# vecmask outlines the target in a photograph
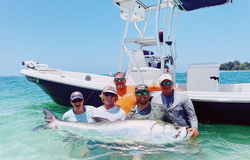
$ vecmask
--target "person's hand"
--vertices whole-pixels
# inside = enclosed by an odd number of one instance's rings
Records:
[[[199,133],[197,129],[195,128],[191,128],[187,129],[187,131],[191,131],[190,138],[198,137],[199,135]]]

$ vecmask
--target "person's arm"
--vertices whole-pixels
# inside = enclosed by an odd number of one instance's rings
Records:
[[[182,106],[183,104],[183,106],[185,110],[187,115],[187,119],[188,119],[192,128],[196,128],[198,131],[198,121],[195,111],[193,104],[189,97],[185,95],[185,96]]]
[[[65,121],[66,121],[65,114],[62,116],[62,120]]]
[[[66,111],[62,117],[63,122],[64,121],[68,121],[69,119],[68,110],[67,113]]]
[[[198,125],[198,121],[195,111],[193,104],[189,97],[186,95],[185,94],[185,98],[183,102],[183,106],[187,114],[187,118],[189,121],[191,126],[192,127],[187,130],[190,131],[191,131],[190,137],[193,138],[191,137],[195,137],[199,136]]]

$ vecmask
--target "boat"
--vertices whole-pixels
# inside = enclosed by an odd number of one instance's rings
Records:
[[[225,5],[233,1],[231,0],[212,0],[208,1],[190,0],[157,0],[156,5],[148,6],[140,0],[113,0],[113,2],[120,10],[120,17],[126,21],[122,43],[120,59],[120,63],[118,71],[121,71],[123,60],[123,55],[127,54],[130,59],[126,73],[127,85],[145,84],[149,85],[158,83],[158,78],[163,74],[167,73],[173,75],[173,81],[176,82],[176,68],[177,50],[176,39],[179,16],[184,13],[195,10]],[[250,83],[240,84],[219,84],[220,79],[219,70],[220,64],[213,63],[201,64],[190,64],[187,70],[187,83],[175,83],[175,87],[183,90],[190,98],[193,102],[198,119],[200,123],[224,123],[244,125],[250,125],[250,121],[248,117],[250,113]],[[113,85],[113,77],[108,75],[102,75],[87,73],[64,71],[57,69],[49,68],[47,64],[40,64],[33,61],[25,61],[21,63],[28,68],[20,70],[21,75],[26,76],[27,80],[36,84],[47,94],[48,94],[55,103],[66,106],[71,106],[69,99],[71,93],[77,90],[83,93],[86,105],[92,105],[96,107],[101,106],[102,102],[99,96],[105,85]],[[134,37],[128,34],[130,29],[132,25],[138,32],[139,37]],[[150,17],[153,17],[155,23],[153,29],[150,30],[148,25]],[[151,93],[152,97],[156,92]],[[171,27],[175,24],[175,27]]]

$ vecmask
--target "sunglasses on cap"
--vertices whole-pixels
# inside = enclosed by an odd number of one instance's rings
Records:
[[[120,81],[124,81],[126,79],[124,78],[115,78],[114,81],[117,82],[120,80]]]
[[[82,99],[75,99],[71,102],[75,103],[78,102],[82,102]]]
[[[137,92],[136,95],[139,96],[143,95],[146,96],[150,93],[146,91],[144,92]]]
[[[115,94],[113,93],[106,92],[103,94],[107,97],[112,96],[110,97],[115,97]]]
[[[169,81],[165,82],[161,82],[162,87],[163,86],[167,85],[171,85],[172,83],[172,81]]]

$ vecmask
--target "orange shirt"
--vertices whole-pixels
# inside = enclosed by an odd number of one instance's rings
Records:
[[[128,86],[124,89],[123,90],[117,89],[118,99],[118,101],[116,101],[116,104],[126,112],[127,115],[130,112],[132,107],[137,104],[137,101],[135,95],[135,86],[137,85],[131,85],[129,86]],[[161,91],[161,89],[160,85],[148,85],[149,90],[150,92],[153,91]]]

